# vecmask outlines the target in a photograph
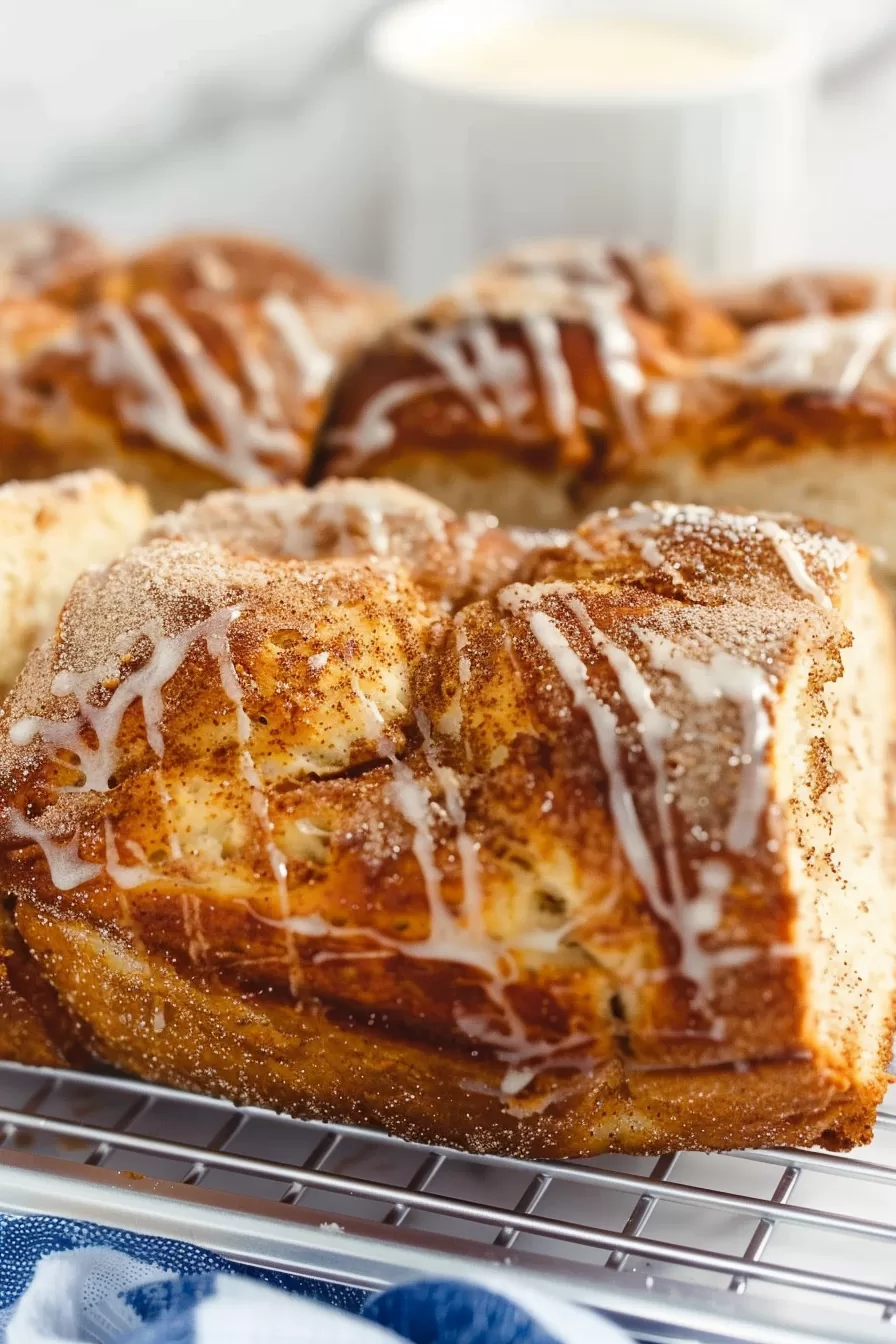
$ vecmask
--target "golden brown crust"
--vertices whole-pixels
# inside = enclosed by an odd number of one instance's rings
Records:
[[[364,336],[364,319],[371,323],[371,330],[395,313],[396,300],[389,291],[331,274],[299,254],[266,239],[239,235],[198,233],[178,235],[129,258],[98,266],[69,285],[54,286],[45,297],[67,307],[86,307],[99,302],[125,302],[144,292],[217,294],[238,302],[259,302],[272,293],[283,294],[301,305],[319,303],[324,307],[364,306],[360,330],[346,332],[349,345]]]
[[[46,978],[42,976],[32,955],[15,926],[11,913],[5,906],[0,906],[0,1058],[31,1065],[61,1067],[86,1064],[90,1058],[81,1043],[75,1022]]]
[[[35,642],[48,633],[76,574],[90,564],[101,565],[138,538],[150,515],[144,492],[100,471],[68,474],[45,482],[11,483],[0,488],[0,689],[5,693]],[[60,1064],[66,1055],[78,1059],[72,1025],[52,989],[41,983],[39,974],[15,929],[11,917],[5,910],[0,911],[0,1057],[36,1064]]]
[[[454,290],[399,324],[359,354],[337,381],[318,441],[317,474],[363,475],[413,472],[414,462],[440,457],[479,477],[514,461],[535,477],[569,473],[578,483],[621,471],[630,458],[646,452],[657,435],[665,435],[680,399],[678,385],[700,368],[697,356],[730,354],[740,337],[727,320],[693,298],[673,264],[661,255],[611,252],[596,244],[568,243],[524,248],[458,283]]]
[[[284,250],[253,240],[205,236],[181,239],[121,263],[103,266],[58,287],[41,303],[0,312],[0,473],[7,478],[41,476],[72,467],[106,465],[147,486],[158,503],[167,506],[229,481],[251,485],[303,477],[308,467],[309,443],[321,413],[323,393],[336,361],[376,330],[395,305],[381,292],[335,280]]]
[[[879,306],[887,284],[858,277],[793,277],[754,294],[755,314],[741,313],[742,333],[730,325],[737,304],[696,299],[667,257],[591,250],[586,244],[540,244],[486,269],[361,352],[338,379],[318,440],[315,474],[393,475],[461,509],[486,507],[507,524],[572,528],[589,510],[655,497],[744,509],[776,508],[847,527],[881,554],[896,554],[896,532],[884,506],[896,477],[896,324],[891,306]],[[684,339],[682,321],[703,336]],[[886,582],[896,588],[896,571],[889,569]]]
[[[870,1142],[879,1086],[846,1087],[805,1059],[770,1060],[745,1066],[625,1072],[614,1064],[595,1076],[569,1071],[532,1103],[501,1095],[502,1068],[488,1070],[455,1053],[409,1035],[400,1039],[363,1015],[341,1021],[325,1004],[305,1001],[297,1005],[229,991],[218,979],[204,979],[155,954],[138,955],[85,923],[40,917],[29,904],[19,915],[27,938],[76,1011],[95,1022],[106,1053],[122,1067],[150,1080],[315,1119],[383,1128],[413,1141],[527,1158],[559,1158],[599,1152],[662,1153],[677,1150],[799,1145],[843,1149]],[[886,1068],[890,1053],[883,1051],[879,1069]]]
[[[868,1135],[892,1025],[893,948],[891,871],[850,837],[834,783],[842,714],[850,726],[856,786],[883,800],[890,711],[857,692],[838,710],[830,697],[865,663],[891,667],[890,633],[867,578],[867,561],[851,541],[794,521],[662,507],[595,517],[572,538],[553,537],[520,557],[510,583],[503,560],[450,618],[400,562],[385,556],[284,560],[266,528],[242,531],[226,511],[192,509],[167,531],[217,533],[223,542],[157,539],[76,585],[53,640],[35,654],[3,712],[0,769],[4,830],[0,881],[14,896],[22,937],[103,1058],[150,1076],[315,1115],[382,1124],[409,1137],[533,1155],[801,1140],[847,1145]],[[835,883],[879,925],[833,985],[821,955]],[[839,828],[838,877],[806,859],[811,828]],[[845,622],[859,602],[869,606],[868,627]]]

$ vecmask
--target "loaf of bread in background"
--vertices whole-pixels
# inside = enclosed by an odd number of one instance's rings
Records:
[[[191,507],[159,537],[76,583],[52,640],[33,653],[0,718],[0,885],[14,897],[18,935],[100,1059],[144,1077],[326,1120],[374,1125],[420,1141],[534,1157],[799,1143],[843,1147],[867,1140],[887,1078],[896,973],[891,767],[896,696],[892,623],[862,549],[845,537],[793,520],[660,505],[592,517],[574,533],[523,546],[509,573],[506,545],[406,492],[369,493],[333,484],[316,504],[294,489],[255,496],[241,538],[236,500]],[[454,594],[431,588],[432,562],[399,559],[413,532],[443,560]],[[472,587],[457,581],[471,557],[479,575]]]
[[[892,279],[832,274],[796,275],[768,283],[698,296],[663,255],[618,253],[583,244],[539,245],[521,250],[457,285],[454,294],[405,319],[355,357],[338,381],[319,438],[317,474],[394,475],[460,508],[487,507],[508,523],[537,526],[571,526],[588,511],[653,498],[816,517],[855,533],[876,551],[889,586],[896,586],[887,553],[896,557],[896,324]]]
[[[35,300],[0,303],[0,478],[34,478],[98,464],[146,487],[157,507],[169,507],[228,482],[259,485],[304,478],[326,387],[336,362],[373,333],[396,308],[391,296],[363,284],[336,279],[287,250],[259,240],[192,234],[128,258],[62,275]]]
[[[461,280],[441,298],[395,324],[350,361],[337,381],[317,440],[315,475],[392,475],[434,495],[460,511],[476,507],[493,511],[506,522],[538,527],[571,526],[583,516],[593,486],[624,471],[630,458],[648,451],[655,438],[663,437],[680,404],[680,382],[693,378],[709,355],[731,354],[741,339],[737,328],[695,296],[671,260],[659,254],[612,250],[596,243],[571,242],[520,249]]]

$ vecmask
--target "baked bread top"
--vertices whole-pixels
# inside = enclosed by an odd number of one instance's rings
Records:
[[[874,309],[841,316],[817,315],[759,326],[749,333],[737,357],[709,362],[705,377],[712,384],[703,406],[713,405],[693,436],[694,457],[725,452],[778,451],[785,454],[822,444],[828,447],[865,445],[879,447],[896,439],[896,309]],[[687,423],[683,418],[679,425],[679,436]]]
[[[458,507],[485,506],[507,522],[541,526],[571,526],[592,508],[656,496],[736,507],[779,507],[853,528],[873,545],[890,547],[893,540],[879,518],[880,483],[840,492],[840,501],[856,499],[845,513],[829,486],[835,452],[874,453],[885,471],[896,432],[896,320],[884,279],[797,276],[748,291],[754,309],[739,308],[735,297],[695,295],[673,263],[661,254],[610,250],[599,244],[569,243],[523,247],[458,284],[451,294],[400,322],[352,359],[337,380],[318,438],[314,471],[319,475],[394,475]],[[793,491],[785,479],[768,481],[752,474],[780,462],[783,477],[793,459],[801,459],[806,490]]]
[[[474,286],[505,276],[528,277],[550,289],[604,291],[608,289],[619,294],[633,310],[663,326],[669,343],[683,355],[712,356],[736,349],[739,343],[738,327],[712,298],[704,299],[694,289],[679,262],[658,248],[610,245],[595,239],[566,239],[523,243],[498,256],[474,274]],[[461,279],[459,286],[470,283]]]
[[[336,362],[354,345],[371,335],[394,305],[384,293],[331,278],[300,258],[262,241],[208,235],[189,237],[59,283],[34,304],[0,311],[0,470],[8,477],[42,475],[71,466],[105,464],[147,485],[158,504],[176,502],[227,481],[253,485],[304,477],[326,386]]]
[[[457,283],[450,292],[399,323],[358,354],[337,381],[318,443],[317,472],[341,474],[388,474],[397,463],[432,454],[468,459],[498,453],[540,471],[571,471],[582,479],[619,469],[632,453],[644,452],[680,404],[680,380],[691,377],[705,356],[727,354],[740,343],[736,327],[691,294],[673,262],[659,254],[607,250],[601,244],[580,242],[523,247]]]
[[[524,553],[557,540],[554,534],[527,529],[501,529],[495,516],[477,511],[459,517],[445,505],[393,480],[326,480],[312,490],[298,484],[268,489],[219,491],[154,519],[143,536],[146,541],[162,538],[213,542],[242,555],[305,559],[350,556],[392,557],[400,562],[428,599],[452,611],[493,589],[504,578],[512,577]]]

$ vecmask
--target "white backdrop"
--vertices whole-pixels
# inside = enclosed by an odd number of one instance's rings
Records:
[[[175,227],[209,224],[265,230],[305,248],[326,262],[375,275],[382,271],[389,206],[388,142],[362,66],[364,26],[385,0],[27,0],[0,0],[0,215],[45,208],[80,216],[123,242],[140,241]],[[896,264],[896,53],[833,84],[816,109],[812,130],[809,260]],[[894,0],[808,0],[819,24],[828,24],[827,58],[840,63],[895,13]]]

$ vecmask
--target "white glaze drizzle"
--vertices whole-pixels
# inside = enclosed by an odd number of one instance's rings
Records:
[[[430,721],[422,710],[418,709],[415,715],[422,736],[424,755],[435,778],[441,787],[446,811],[455,831],[457,851],[460,860],[462,880],[462,898],[461,917],[464,925],[471,937],[481,940],[485,937],[483,918],[483,897],[479,866],[478,847],[467,830],[465,809],[456,773],[440,762],[433,740]]]
[[[330,525],[338,534],[339,554],[354,555],[362,549],[353,535],[353,529],[360,532],[368,548],[379,556],[388,557],[394,553],[393,537],[395,532],[412,521],[420,524],[433,543],[445,545],[450,541],[446,520],[434,500],[430,507],[420,506],[412,510],[406,497],[391,498],[387,489],[378,489],[377,483],[344,479],[330,484],[339,488],[328,488],[326,483],[308,497],[307,506],[299,517],[295,518],[288,538],[284,538],[284,548],[293,554],[316,555],[319,549],[315,534],[322,524]]]
[[[405,333],[405,342],[412,348],[420,351],[444,376],[447,382],[465,398],[483,423],[492,426],[499,422],[499,411],[487,393],[489,382],[478,362],[476,348],[472,362],[467,358],[462,343],[462,335],[451,332],[423,332],[412,329]]]
[[[570,434],[576,427],[578,402],[568,363],[562,349],[560,327],[552,317],[541,313],[531,313],[523,315],[522,324],[534,356],[536,366],[542,386],[550,421],[554,429],[561,434]]]
[[[262,832],[269,866],[276,887],[282,920],[284,924],[285,960],[291,993],[297,997],[302,978],[300,962],[294,936],[288,928],[290,909],[288,882],[288,867],[285,855],[276,842],[275,829],[270,813],[268,797],[249,746],[251,724],[244,707],[242,688],[235,668],[227,634],[228,625],[218,625],[206,639],[209,652],[217,660],[223,690],[235,707],[237,723],[237,738],[241,746],[240,757],[241,774],[249,788],[252,810]]]
[[[423,960],[443,961],[474,967],[485,976],[481,987],[495,1009],[503,1028],[495,1031],[486,1017],[455,1009],[455,1022],[472,1040],[493,1047],[496,1057],[511,1069],[532,1068],[533,1076],[544,1067],[564,1065],[570,1053],[588,1047],[591,1038],[577,1032],[558,1042],[533,1041],[506,993],[516,974],[512,947],[490,937],[483,923],[482,895],[477,846],[466,830],[466,818],[456,774],[438,761],[428,719],[421,720],[427,763],[440,784],[446,813],[455,830],[463,887],[462,907],[457,917],[446,904],[442,893],[443,874],[438,865],[432,827],[432,797],[426,785],[397,754],[385,731],[385,723],[377,705],[355,681],[354,690],[367,716],[371,734],[381,756],[389,762],[393,777],[389,792],[396,809],[409,824],[413,834],[412,851],[420,868],[429,907],[430,925],[426,938],[414,942],[398,940],[369,927],[334,926],[318,914],[291,917],[284,922],[292,932],[308,938],[361,939],[377,944],[379,951],[322,954],[347,959],[392,953]],[[567,926],[546,936],[541,951],[555,951],[569,930]]]
[[[515,259],[523,263],[532,277],[549,285],[557,302],[571,302],[583,309],[594,334],[597,355],[605,374],[611,399],[624,435],[636,447],[642,439],[636,399],[647,389],[647,381],[639,363],[637,343],[623,313],[623,306],[630,296],[630,286],[614,271],[608,250],[600,245],[594,249],[565,246],[563,256],[553,258],[547,254],[517,254]],[[667,408],[674,391],[680,397],[678,385],[667,380],[658,386],[664,389]],[[572,259],[582,274],[578,276],[571,275],[565,261]],[[678,403],[673,412],[658,410],[655,414],[677,414]]]
[[[464,612],[460,611],[454,618],[454,640],[457,659],[458,684],[439,722],[439,730],[450,737],[457,738],[461,732],[463,724],[463,689],[469,682],[472,670],[469,656],[463,651],[467,648],[468,637],[463,625]],[[469,742],[466,747],[469,753]]]
[[[486,386],[492,389],[504,419],[511,424],[517,424],[532,406],[533,399],[531,390],[527,384],[527,368],[524,356],[514,348],[501,346],[492,324],[484,315],[471,318],[465,326],[465,334],[470,343],[476,365]]]
[[[695,935],[717,931],[721,921],[723,910],[723,899],[731,887],[734,874],[730,865],[721,859],[706,859],[698,867],[698,889],[689,906],[689,916],[692,929]],[[731,951],[739,951],[743,949],[720,949],[713,955],[717,959],[721,955]]]
[[[457,292],[465,313],[456,329],[433,331],[406,330],[402,335],[407,346],[421,352],[443,375],[441,386],[451,387],[468,402],[483,424],[494,427],[502,419],[517,429],[533,401],[525,358],[519,350],[501,346],[488,314],[481,310],[475,287],[460,286]],[[608,387],[622,431],[635,446],[642,440],[636,399],[647,389],[647,380],[639,364],[637,343],[621,310],[630,290],[612,270],[606,254],[598,266],[596,253],[593,266],[581,257],[582,278],[572,277],[548,257],[526,265],[528,275],[549,285],[548,298],[579,307],[594,332],[596,352],[607,379]],[[550,422],[557,434],[569,434],[592,413],[586,408],[580,408],[568,361],[563,352],[559,323],[550,313],[529,308],[518,315],[543,392]],[[387,386],[370,398],[353,426],[329,431],[330,440],[367,454],[384,449],[394,441],[394,425],[385,417],[396,405],[436,387],[419,385],[426,379],[408,379]],[[664,384],[667,406],[677,386],[667,380]]]
[[[647,408],[649,413],[657,418],[672,419],[679,415],[682,405],[682,390],[680,384],[670,380],[654,380],[649,387],[647,394]]]
[[[855,347],[846,359],[837,384],[837,395],[842,398],[847,398],[855,393],[885,342],[892,344],[894,333],[894,314],[869,313],[862,316],[866,319],[856,333]]]
[[[610,394],[623,432],[633,446],[639,446],[642,440],[636,400],[646,388],[646,379],[638,361],[637,343],[621,311],[621,294],[611,289],[586,285],[578,288],[585,304],[594,334],[598,356],[605,371]]]
[[[220,454],[206,437],[190,421],[179,392],[168,376],[138,325],[124,309],[107,303],[96,310],[108,332],[100,330],[91,335],[92,375],[101,383],[111,383],[123,378],[136,385],[140,393],[123,392],[119,404],[123,420],[126,424],[175,449],[182,455],[203,466],[220,465]]]
[[[261,303],[261,310],[265,318],[276,331],[289,351],[302,377],[305,396],[316,396],[322,391],[332,374],[335,364],[333,357],[315,339],[305,318],[296,304],[285,294],[275,293],[266,296]]]
[[[858,391],[879,360],[885,377],[892,377],[892,366],[896,353],[896,311],[884,308],[841,317],[822,314],[814,314],[792,322],[771,323],[757,328],[749,338],[745,353],[736,360],[727,359],[716,361],[722,375],[744,384],[810,390],[831,393],[840,399],[847,399]]]
[[[736,803],[726,829],[726,845],[732,853],[745,853],[755,845],[767,800],[769,768],[764,757],[772,734],[767,705],[770,690],[767,679],[760,669],[719,649],[705,662],[686,653],[670,640],[656,632],[635,626],[635,631],[647,649],[652,663],[656,668],[678,677],[698,703],[707,704],[722,698],[728,698],[739,706],[743,726],[742,773]]]
[[[687,894],[676,841],[664,745],[675,724],[657,708],[649,685],[632,657],[597,627],[573,585],[560,581],[534,585],[512,585],[500,594],[502,605],[514,612],[527,610],[531,632],[550,658],[572,695],[574,704],[586,713],[591,723],[609,785],[610,808],[623,851],[656,917],[673,930],[679,940],[679,970],[694,986],[704,1006],[710,996],[715,954],[705,952],[699,939],[705,931]],[[537,606],[548,595],[556,596],[576,620],[594,648],[613,668],[621,691],[635,716],[642,744],[653,775],[655,809],[660,832],[666,894],[639,816],[636,802],[626,780],[618,745],[619,722],[611,708],[591,690],[586,667],[555,620]]]
[[[140,313],[152,319],[177,352],[221,433],[229,468],[236,478],[246,483],[271,478],[268,471],[260,467],[256,455],[260,451],[292,459],[298,457],[299,443],[284,421],[273,426],[245,407],[239,389],[208,354],[194,331],[159,294],[144,294],[136,301],[135,306]],[[235,339],[235,347],[241,358],[245,358],[246,341]]]
[[[641,826],[633,798],[626,782],[621,763],[617,736],[618,722],[612,710],[592,692],[585,665],[555,621],[536,605],[542,596],[542,585],[527,591],[525,585],[514,585],[500,594],[501,604],[513,611],[529,607],[528,622],[532,634],[550,658],[572,695],[574,705],[586,714],[591,724],[607,777],[611,810],[621,844],[634,874],[661,916],[665,918],[658,874],[652,851]]]
[[[654,568],[664,568],[667,562],[656,541],[650,537],[642,537],[638,542],[640,553],[647,564]]]
[[[237,606],[220,609],[211,616],[175,636],[165,636],[159,621],[124,636],[121,644],[133,648],[144,636],[154,641],[152,653],[143,667],[119,682],[106,704],[99,707],[90,704],[90,696],[114,671],[108,663],[81,673],[62,671],[54,679],[51,689],[55,695],[74,695],[77,706],[76,717],[63,721],[33,717],[16,720],[9,729],[12,742],[25,746],[39,736],[45,744],[73,753],[79,758],[83,782],[65,787],[65,791],[108,791],[115,770],[117,740],[126,709],[138,700],[142,705],[147,743],[161,761],[164,754],[162,690],[182,664],[190,648],[202,640],[217,664],[222,688],[235,707],[241,776],[249,788],[251,809],[263,833],[267,856],[285,921],[289,914],[286,857],[277,845],[266,792],[248,745],[252,727],[244,708],[242,690],[230,650],[228,630],[241,613]],[[107,873],[120,890],[157,880],[158,875],[142,861],[142,866],[121,865],[111,829],[107,826]],[[292,934],[285,931],[291,990],[296,994],[299,981],[299,966]],[[185,906],[185,931],[191,946],[201,943],[195,919],[188,919]],[[97,738],[96,749],[84,743],[82,733],[88,724]],[[29,825],[20,818],[16,825]]]
[[[234,270],[221,256],[210,248],[200,248],[192,256],[193,269],[200,284],[206,288],[219,293],[226,293],[233,290],[237,278]]]
[[[111,821],[107,816],[104,821],[106,852],[105,863],[106,870],[116,885],[123,891],[146,885],[151,885],[159,881],[159,873],[149,865],[146,854],[138,843],[129,839],[123,842],[136,861],[134,865],[125,865],[120,862],[117,841]]]
[[[787,289],[806,316],[814,316],[823,315],[829,311],[828,298],[824,285],[819,278],[805,273],[798,273],[787,278]]]
[[[105,870],[117,889],[121,918],[124,925],[130,932],[135,944],[139,949],[144,946],[137,923],[133,917],[128,892],[135,887],[155,884],[159,875],[149,867],[146,855],[141,846],[133,841],[127,840],[125,844],[137,862],[132,865],[120,864],[115,834],[111,821],[107,816],[104,820],[105,846]]]
[[[759,518],[756,525],[759,533],[771,542],[779,558],[796,586],[822,608],[829,609],[833,606],[830,596],[810,575],[804,559],[791,535],[776,521],[770,518]]]
[[[58,842],[30,822],[20,813],[13,811],[8,818],[7,824],[10,832],[17,837],[30,840],[37,844],[43,852],[53,884],[60,891],[72,890],[95,878],[103,871],[101,865],[82,860],[79,853],[79,836],[77,832],[67,842]]]
[[[527,363],[522,351],[501,345],[491,321],[470,302],[467,306],[469,314],[457,329],[427,333],[411,330],[405,333],[406,343],[426,356],[444,375],[447,383],[465,399],[484,424],[495,427],[503,416],[510,425],[517,425],[533,403]],[[555,361],[563,356],[558,350],[552,363],[545,361],[544,378],[553,385],[569,376],[565,363],[559,371]],[[537,346],[534,351],[538,363]]]
[[[101,304],[96,311],[104,330],[93,331],[88,339],[93,375],[99,382],[113,383],[123,378],[140,390],[123,392],[119,402],[123,421],[202,466],[226,472],[245,484],[268,484],[276,478],[255,456],[260,451],[289,459],[297,459],[301,445],[281,417],[273,426],[244,407],[239,389],[207,354],[193,329],[157,294],[144,294],[135,301],[135,310],[156,325],[177,354],[221,432],[222,445],[215,444],[191,422],[181,396],[137,322],[125,309],[113,304]],[[232,321],[226,324],[246,367],[247,344],[239,338]],[[248,372],[255,372],[258,385],[258,361],[249,361]]]
[[[114,659],[80,673],[64,670],[55,676],[50,689],[55,696],[73,696],[76,703],[76,715],[63,721],[27,715],[10,726],[10,741],[19,746],[29,745],[38,735],[47,744],[77,755],[84,778],[82,784],[65,786],[64,791],[108,791],[116,762],[116,744],[124,714],[131,704],[140,701],[143,713],[147,743],[160,759],[165,751],[161,728],[164,709],[161,691],[181,665],[192,644],[204,639],[210,654],[218,659],[223,678],[228,675],[226,661],[222,662],[221,641],[227,628],[241,614],[238,606],[219,610],[209,618],[173,636],[166,636],[157,620],[122,637],[122,646],[133,649],[143,637],[153,642],[152,653],[143,666],[123,680]],[[89,697],[112,677],[119,682],[104,705],[94,706]],[[88,724],[97,738],[96,749],[83,741],[83,729]]]
[[[331,442],[348,447],[361,455],[374,454],[389,447],[395,440],[395,426],[389,417],[399,407],[428,393],[443,389],[448,385],[442,376],[425,376],[400,380],[386,385],[366,402],[354,424],[349,427],[330,430],[327,435]]]

